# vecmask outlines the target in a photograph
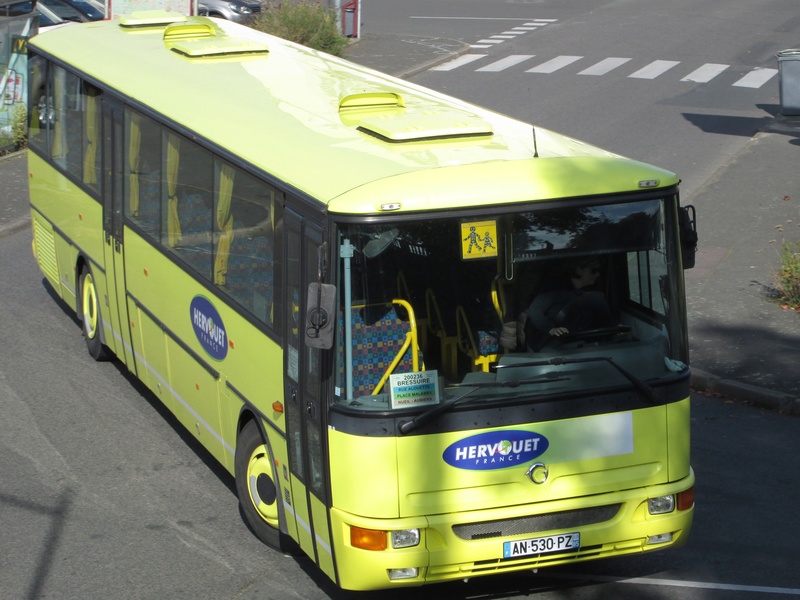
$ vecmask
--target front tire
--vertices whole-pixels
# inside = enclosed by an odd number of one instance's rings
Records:
[[[100,304],[96,286],[90,269],[87,265],[81,272],[80,279],[80,301],[79,306],[83,332],[89,354],[97,361],[109,360],[111,352],[102,344],[101,333],[102,322]]]
[[[235,455],[235,480],[237,493],[242,511],[249,526],[260,540],[271,547],[283,551],[287,550],[289,545],[285,535],[280,532],[280,501],[271,454],[261,435],[260,431],[255,421],[249,421],[240,432]]]

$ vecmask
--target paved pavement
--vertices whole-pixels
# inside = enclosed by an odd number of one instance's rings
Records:
[[[782,241],[800,241],[800,117],[775,116],[723,169],[719,170],[704,187],[682,202],[696,205],[700,240],[696,267],[686,272],[691,358],[694,388],[800,416],[800,313],[782,308],[775,300],[774,277],[780,265],[779,254]],[[436,38],[367,34],[347,48],[345,58],[400,77],[409,77],[468,50],[461,42]],[[18,233],[30,226],[27,204],[27,161],[23,152],[0,160],[0,237]]]

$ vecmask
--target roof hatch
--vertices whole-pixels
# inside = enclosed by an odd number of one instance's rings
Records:
[[[184,20],[167,25],[163,34],[163,40],[167,48],[174,52],[191,58],[220,57],[238,55],[266,54],[269,48],[264,44],[253,40],[230,37],[210,19],[203,17],[189,17]]]
[[[358,124],[359,130],[390,142],[410,142],[437,139],[490,136],[493,132],[490,124],[475,115],[460,110],[435,107],[414,112],[369,116],[360,120]]]

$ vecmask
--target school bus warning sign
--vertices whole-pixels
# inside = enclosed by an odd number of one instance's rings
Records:
[[[497,224],[495,220],[488,220],[484,221],[470,221],[461,223],[461,252],[462,260],[469,260],[495,257],[498,255]]]

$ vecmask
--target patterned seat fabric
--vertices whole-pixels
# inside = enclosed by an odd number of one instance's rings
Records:
[[[364,307],[354,307],[352,312],[353,358],[353,389],[355,397],[371,394],[378,383],[400,351],[410,329],[410,323],[399,317],[394,307],[386,306],[383,316],[371,322],[366,322]],[[409,372],[413,370],[413,361],[412,348],[408,347],[394,373]],[[340,316],[340,331],[344,332],[344,319]],[[371,306],[369,313],[378,307]],[[345,336],[340,335],[342,345]]]

